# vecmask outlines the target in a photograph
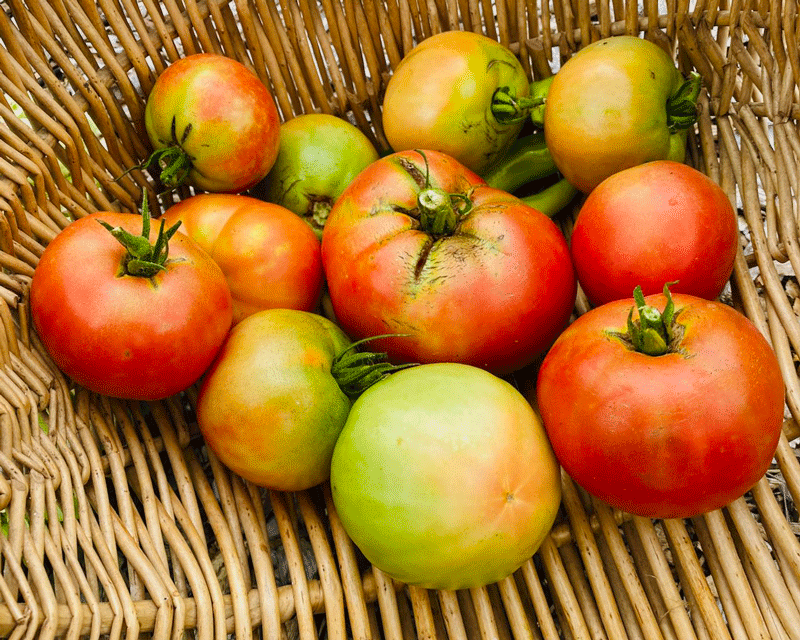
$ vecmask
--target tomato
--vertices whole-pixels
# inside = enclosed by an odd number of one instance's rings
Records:
[[[530,91],[528,78],[520,62],[510,50],[495,40],[470,31],[445,31],[429,37],[418,44],[403,58],[388,81],[382,106],[382,121],[386,138],[394,151],[414,149],[434,149],[452,156],[474,171],[481,173],[505,153],[521,130],[528,112],[522,108]],[[506,100],[500,101],[501,94]]]
[[[156,229],[147,229],[150,217],[127,213],[97,212],[72,222],[49,243],[36,266],[30,289],[30,307],[33,324],[53,362],[70,378],[91,391],[111,397],[152,401],[178,393],[196,382],[214,359],[232,323],[231,295],[222,272],[212,259],[187,237],[177,233],[169,241],[169,252],[155,252],[152,243],[158,242]],[[129,243],[142,245],[132,254],[99,221],[109,224],[120,237],[123,230],[135,238]]]
[[[718,509],[744,494],[764,475],[771,462],[781,433],[784,411],[784,385],[777,359],[768,342],[747,318],[724,304],[685,294],[674,294],[672,306],[667,296],[661,294],[609,302],[582,315],[563,332],[544,359],[537,378],[536,397],[550,441],[563,468],[586,491],[620,509],[641,516],[657,518],[685,518]],[[640,312],[633,311],[633,335],[627,327],[629,312],[636,306]]]
[[[157,79],[148,97],[145,110],[145,124],[147,133],[155,152],[149,161],[159,163],[161,181],[170,189],[187,181],[196,188],[213,192],[241,192],[254,185],[267,175],[276,159],[279,143],[279,115],[270,91],[253,72],[237,61],[219,54],[201,53],[187,56],[171,64]]]
[[[347,533],[372,564],[401,582],[436,589],[458,589],[484,586],[507,577],[536,552],[553,523],[560,503],[560,470],[539,419],[523,396],[508,383],[480,369],[462,364],[434,363],[397,372],[366,390],[354,403],[334,450],[331,466],[330,486],[336,511]]]
[[[375,341],[375,348],[387,352],[392,362],[462,362],[501,374],[517,370],[545,351],[568,322],[574,304],[577,285],[565,237],[549,218],[508,193],[488,186],[475,174],[449,156],[433,151],[404,151],[377,160],[358,175],[334,205],[323,232],[322,257],[333,310],[338,323],[354,339],[385,334],[397,334]]]
[[[699,90],[699,76],[695,74],[685,81],[669,55],[655,43],[633,36],[616,36],[597,41],[580,50],[565,63],[555,75],[547,93],[544,117],[545,137],[555,162],[562,174],[581,191],[588,193],[610,174],[652,160],[684,161],[687,132],[696,119],[696,101]]]
[[[179,230],[188,235],[214,259],[225,275],[233,297],[233,312],[234,324],[258,310],[277,307],[313,311],[320,300],[323,280],[320,241],[308,225],[286,208],[241,194],[198,194],[173,205],[163,214],[169,225],[182,221]]]
[[[645,295],[658,293],[665,282],[673,282],[672,290],[710,299],[718,296],[731,276],[739,240],[737,216],[727,195],[711,178],[685,164],[664,160],[647,163],[621,171],[607,178],[591,192],[580,209],[571,237],[571,254],[581,287],[594,306],[629,296],[636,286],[640,285]]]
[[[284,206],[306,220],[320,237],[331,207],[344,189],[361,170],[379,158],[379,154],[368,137],[356,127],[344,119],[329,114],[304,114],[291,119],[280,126],[280,149],[274,165],[260,187],[266,200]]]
[[[286,309],[268,309],[251,315],[234,327],[204,379],[197,398],[197,421],[206,442],[224,465],[254,484],[278,490],[293,491],[309,488],[326,480],[330,472],[330,461],[335,442],[350,410],[352,396],[391,371],[383,360],[371,358],[372,365],[359,360],[364,354],[353,354],[351,341],[334,323],[322,316],[303,311]]]

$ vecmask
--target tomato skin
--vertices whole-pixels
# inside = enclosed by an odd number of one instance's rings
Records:
[[[387,85],[382,108],[383,129],[393,151],[416,149],[433,149],[450,155],[477,173],[481,173],[503,155],[520,132],[525,119],[513,124],[501,124],[492,113],[492,101],[497,88],[508,87],[519,97],[528,97],[529,82],[521,64],[512,52],[495,40],[473,32],[456,30],[438,33],[423,40],[406,55],[391,76]]]
[[[169,226],[180,220],[182,224],[179,230],[188,235],[215,260],[224,272],[233,297],[233,318],[235,324],[258,310],[270,308],[286,308],[313,311],[320,300],[323,278],[320,241],[308,225],[286,208],[251,197],[237,194],[198,194],[172,205],[163,215]]]
[[[330,472],[330,460],[336,439],[345,422],[351,403],[331,374],[332,360],[350,345],[349,339],[336,325],[322,316],[298,310],[270,309],[253,314],[234,327],[204,379],[197,400],[197,420],[206,442],[223,463],[236,473],[257,485],[287,491],[307,489],[326,480]]]
[[[134,235],[142,234],[142,216],[128,213],[98,212],[72,222],[48,244],[37,265],[30,287],[30,305],[33,324],[53,362],[74,381],[92,391],[112,397],[143,400],[161,399],[182,391],[198,380],[214,358],[231,325],[231,296],[222,271],[189,237],[176,234],[169,243],[170,253],[165,270],[150,279],[126,275],[118,276],[126,250],[97,220],[103,220],[114,226],[121,226]],[[155,241],[158,225],[151,226],[151,241]]]
[[[781,431],[784,412],[784,385],[777,359],[765,338],[747,318],[724,304],[683,294],[675,294],[676,321],[685,328],[679,344],[684,353],[674,352],[655,357],[636,352],[612,334],[625,331],[628,313],[634,303],[632,299],[615,301],[589,311],[573,322],[560,336],[543,361],[537,378],[536,399],[557,458],[567,473],[588,492],[618,508],[637,515],[656,518],[685,518],[718,509],[744,494],[764,475],[772,460]],[[646,302],[663,311],[666,301],[662,294],[645,298]]]
[[[652,160],[669,159],[682,162],[685,156],[686,131],[669,132],[666,103],[684,80],[670,57],[656,44],[635,36],[616,36],[597,41],[580,50],[565,63],[555,75],[547,95],[544,118],[545,139],[557,166],[566,179],[584,193],[588,193],[609,175],[626,168]]]
[[[437,363],[400,370],[366,390],[354,403],[335,448],[331,465],[331,491],[337,513],[346,531],[370,562],[399,581],[429,588],[456,589],[483,586],[507,577],[535,553],[554,521],[560,502],[560,471],[541,424],[529,403],[508,383],[480,369],[461,364]]]
[[[275,163],[262,184],[265,200],[284,206],[307,221],[320,237],[328,213],[332,205],[355,176],[367,166],[378,159],[379,155],[369,138],[350,122],[332,115],[311,113],[297,116],[283,123],[280,128],[280,147]]]
[[[244,191],[265,177],[273,165],[278,152],[280,120],[273,97],[268,89],[254,73],[234,59],[211,53],[200,53],[187,56],[172,63],[157,79],[148,97],[145,109],[145,128],[155,150],[171,146],[174,142],[173,121],[175,125],[175,136],[192,161],[189,179],[192,185],[205,191],[235,193]],[[188,127],[190,128],[185,140],[181,140]]]
[[[488,187],[478,176],[447,155],[425,150],[427,169],[418,151],[395,152],[369,166],[349,185],[332,210],[323,233],[322,249],[323,265],[336,320],[353,339],[388,334],[402,334],[395,337],[376,339],[370,346],[376,351],[386,351],[393,362],[461,362],[502,374],[517,370],[543,353],[567,323],[574,304],[577,285],[566,241],[557,226],[548,218],[508,193]],[[464,194],[473,204],[452,235],[437,236],[420,229],[417,200],[427,170],[432,184],[451,194]]]
[[[665,160],[647,163],[618,172],[605,180],[589,194],[578,215],[570,241],[572,257],[581,287],[594,305],[629,297],[638,284],[646,295],[658,293],[666,282],[675,282],[669,290],[714,300],[721,292],[732,274],[739,240],[737,216],[726,194],[711,178],[685,164]]]

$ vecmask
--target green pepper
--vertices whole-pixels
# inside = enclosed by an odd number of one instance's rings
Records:
[[[543,132],[537,132],[518,138],[512,145],[507,153],[482,176],[489,186],[509,192],[512,192],[524,185],[552,174],[557,170],[549,150],[546,145]]]
[[[552,218],[567,206],[571,202],[578,192],[578,189],[565,178],[558,179],[558,181],[536,193],[520,198],[524,203]]]

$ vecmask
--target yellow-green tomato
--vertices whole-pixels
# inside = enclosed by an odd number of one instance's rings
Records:
[[[345,422],[351,403],[331,373],[333,360],[350,346],[350,340],[334,323],[323,317],[306,311],[283,309],[267,309],[247,317],[233,328],[205,377],[198,395],[196,411],[198,424],[207,444],[223,464],[241,476],[257,485],[277,490],[294,491],[310,488],[326,480],[329,475],[331,457],[336,439]]]
[[[530,94],[529,81],[520,62],[509,49],[491,38],[470,31],[445,31],[423,40],[403,58],[387,84],[382,108],[383,128],[387,139],[394,151],[416,149],[437,150],[453,157],[472,170],[480,174],[504,154],[519,133],[527,115],[527,110],[506,116],[499,114],[496,91],[501,90],[515,99],[524,99]]]
[[[616,36],[597,41],[578,51],[555,75],[547,95],[544,116],[545,139],[557,167],[567,180],[584,193],[588,193],[603,180],[616,172],[653,160],[684,161],[687,131],[696,118],[696,93],[699,89],[699,76],[693,76],[687,83],[668,54],[654,43],[634,36]]]
[[[371,563],[397,580],[426,588],[453,589],[477,587],[496,582],[511,574],[535,553],[554,522],[560,502],[560,469],[539,418],[520,392],[507,382],[479,368],[457,363],[432,363],[398,371],[366,390],[354,403],[333,453],[330,482],[335,508],[347,533]]]
[[[305,114],[293,118],[283,123],[280,128],[278,155],[274,165],[261,186],[266,200],[283,206],[305,219],[320,237],[330,208],[342,192],[359,172],[378,158],[379,154],[367,136],[351,123],[341,118],[327,114]]]

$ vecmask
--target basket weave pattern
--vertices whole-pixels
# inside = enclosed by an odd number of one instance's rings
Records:
[[[0,492],[0,637],[181,638],[319,638],[574,639],[800,639],[800,527],[795,506],[800,500],[800,465],[790,442],[800,435],[800,290],[798,286],[800,163],[800,22],[795,1],[698,2],[599,0],[279,0],[5,0],[0,17]],[[143,125],[144,101],[158,74],[181,55],[212,50],[246,62],[272,90],[283,119],[313,111],[337,114],[357,124],[382,151],[387,148],[380,121],[381,96],[392,70],[416,42],[444,29],[478,30],[518,52],[530,79],[548,76],[575,50],[601,36],[639,34],[665,46],[685,73],[694,68],[704,79],[698,124],[690,136],[688,162],[715,179],[738,207],[743,234],[728,301],[750,318],[773,344],[787,384],[787,418],[773,468],[747,495],[722,510],[689,520],[653,521],[610,510],[563,477],[563,512],[538,553],[512,576],[490,587],[460,592],[436,592],[402,586],[362,561],[337,519],[327,486],[294,495],[263,491],[228,472],[205,448],[192,417],[193,393],[145,406],[96,396],[74,386],[50,363],[28,320],[26,292],[42,249],[71,219],[99,210],[136,210],[146,189],[151,203],[158,202],[150,176],[138,170],[115,179],[150,153]],[[184,188],[160,201],[161,209],[192,192]],[[575,215],[560,219],[567,236]],[[576,312],[588,309],[579,296]]]

